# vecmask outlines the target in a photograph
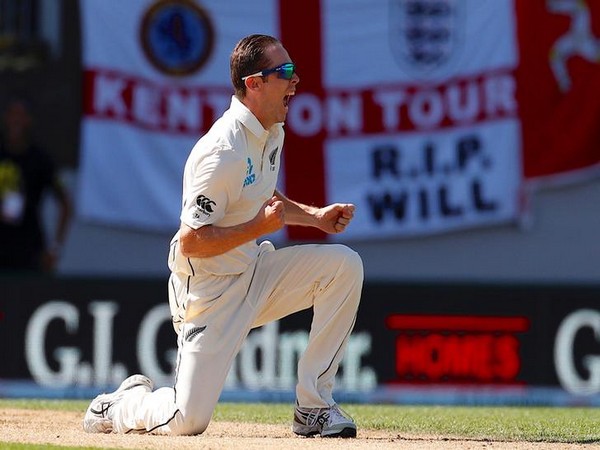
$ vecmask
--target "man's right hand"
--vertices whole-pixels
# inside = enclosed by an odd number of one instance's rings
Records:
[[[254,220],[258,222],[264,231],[262,234],[270,234],[282,228],[285,223],[285,208],[283,202],[276,196],[274,196],[266,202],[258,213]]]

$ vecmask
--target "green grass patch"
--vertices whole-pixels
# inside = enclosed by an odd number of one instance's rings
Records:
[[[356,421],[359,429],[381,430],[405,435],[409,434],[482,440],[579,443],[600,442],[600,409],[592,408],[524,407],[475,407],[429,406],[373,405],[347,405],[343,407]],[[290,424],[294,408],[287,404],[233,404],[222,403],[216,408],[214,420],[260,423]]]
[[[373,405],[341,405],[356,421],[359,429],[381,430],[404,436],[417,435],[424,435],[448,438],[462,438],[479,440],[543,442],[583,443],[600,442],[600,408],[550,407],[469,407],[435,406]],[[218,403],[213,420],[218,421],[279,424],[290,424],[293,412],[293,404]],[[88,405],[89,401],[51,400],[0,400],[0,408],[16,408],[79,411],[83,414]],[[17,446],[5,448],[26,448]],[[40,446],[45,449],[55,447]]]
[[[0,409],[7,409],[11,408],[22,409],[45,410],[70,411],[78,411],[85,412],[90,402],[89,400],[64,400],[42,399],[0,399]]]

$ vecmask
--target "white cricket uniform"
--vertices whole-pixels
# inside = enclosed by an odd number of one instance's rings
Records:
[[[307,347],[298,364],[298,381],[296,392],[299,405],[305,407],[326,407],[334,403],[332,393],[335,376],[356,317],[363,280],[362,262],[357,253],[342,245],[300,245],[275,250],[270,242],[249,242],[218,256],[203,258],[186,258],[179,251],[179,236],[177,232],[170,244],[169,265],[172,272],[169,282],[169,299],[174,326],[178,334],[178,356],[174,388],[161,388],[153,392],[126,396],[115,408],[114,427],[116,432],[147,431],[170,434],[201,434],[208,425],[232,363],[250,330],[298,311],[313,307],[314,315]],[[283,124],[277,124],[265,131],[257,118],[234,96],[230,108],[197,143],[190,154],[184,171],[181,221],[194,229],[207,225],[227,227],[249,222],[274,194],[284,137]]]

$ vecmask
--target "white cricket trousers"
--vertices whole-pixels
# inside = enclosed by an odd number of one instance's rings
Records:
[[[275,250],[270,242],[262,242],[259,256],[246,272],[229,279],[225,290],[209,301],[203,301],[199,293],[193,293],[193,278],[170,275],[170,301],[181,305],[182,298],[186,303],[187,316],[178,333],[178,357],[174,388],[163,387],[153,392],[143,392],[138,388],[116,405],[113,419],[115,432],[151,432],[176,435],[200,434],[207,428],[233,362],[250,330],[302,310],[313,307],[313,318],[307,346],[298,363],[297,401],[301,407],[327,407],[334,404],[332,394],[334,378],[356,319],[363,281],[363,265],[358,254],[346,246],[335,244],[313,245],[301,245]]]

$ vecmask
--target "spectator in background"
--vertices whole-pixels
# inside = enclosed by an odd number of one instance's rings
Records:
[[[70,200],[58,176],[55,164],[50,155],[32,143],[32,134],[33,118],[29,103],[24,97],[12,97],[7,103],[1,117],[2,128],[0,132],[0,270],[10,269],[40,271],[51,271],[55,267],[60,249],[64,241],[71,212]],[[45,228],[42,218],[42,207],[45,193],[50,193],[56,198],[58,206],[57,224],[54,228],[54,234],[47,242]]]

